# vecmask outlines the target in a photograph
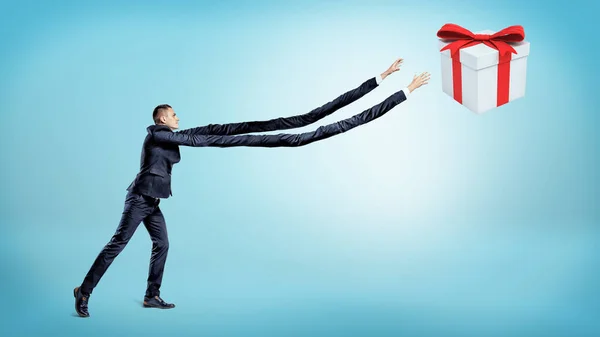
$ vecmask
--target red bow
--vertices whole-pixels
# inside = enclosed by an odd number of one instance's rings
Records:
[[[475,34],[467,29],[455,24],[446,24],[438,31],[437,36],[442,39],[454,40],[439,51],[450,49],[451,56],[456,56],[456,53],[461,49],[482,43],[490,47],[499,51],[500,56],[504,56],[508,53],[517,53],[514,48],[506,42],[519,42],[524,40],[525,36],[523,27],[519,25],[511,26],[501,30],[491,35],[485,34]]]

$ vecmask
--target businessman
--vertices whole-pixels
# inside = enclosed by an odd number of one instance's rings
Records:
[[[140,171],[128,188],[122,217],[115,233],[96,258],[81,285],[74,289],[75,305],[76,312],[82,317],[89,317],[88,302],[93,290],[116,257],[126,246],[141,222],[149,232],[153,244],[146,290],[143,303],[143,307],[164,309],[175,308],[174,304],[165,302],[160,296],[160,288],[169,246],[166,224],[159,205],[161,199],[172,196],[171,185],[171,173],[173,165],[180,161],[179,146],[206,147],[230,147],[239,146],[262,147],[295,147],[302,146],[340,134],[379,118],[406,99],[410,93],[428,82],[430,74],[426,73],[414,77],[408,86],[390,96],[382,102],[350,118],[317,128],[315,131],[297,134],[251,135],[241,135],[248,133],[273,131],[302,127],[313,123],[327,116],[357,100],[376,88],[382,80],[399,69],[403,59],[397,59],[388,69],[379,75],[364,82],[358,87],[343,94],[334,100],[303,115],[268,120],[226,124],[213,124],[174,132],[179,128],[179,119],[172,107],[165,104],[157,106],[153,112],[154,125],[147,127],[147,133],[141,152]]]

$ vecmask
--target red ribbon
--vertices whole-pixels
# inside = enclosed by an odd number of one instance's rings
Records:
[[[498,77],[497,96],[497,106],[501,106],[509,101],[510,61],[513,53],[517,54],[516,50],[507,42],[519,42],[524,40],[525,36],[523,27],[519,25],[511,26],[501,30],[491,35],[485,34],[475,34],[468,30],[456,24],[446,24],[436,33],[439,38],[453,41],[439,51],[449,49],[452,60],[454,99],[462,104],[462,76],[459,50],[482,43],[489,47],[499,51]]]

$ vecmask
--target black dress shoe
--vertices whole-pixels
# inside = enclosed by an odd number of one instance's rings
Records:
[[[143,306],[147,308],[154,308],[167,309],[174,308],[176,304],[168,303],[167,303],[158,296],[155,296],[150,298],[148,297],[144,297]]]
[[[75,307],[77,314],[81,317],[88,317],[90,316],[88,310],[88,303],[89,295],[85,295],[80,291],[80,287],[76,287],[74,290],[75,303]]]

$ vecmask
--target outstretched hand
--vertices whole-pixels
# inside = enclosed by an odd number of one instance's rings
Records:
[[[385,79],[386,77],[394,72],[398,71],[400,68],[401,63],[402,65],[403,60],[402,58],[398,58],[388,69],[381,74],[382,79]]]
[[[429,79],[430,79],[430,74],[426,72],[424,72],[419,75],[415,75],[413,78],[412,82],[408,85],[408,88],[411,92],[420,87],[427,84]]]

